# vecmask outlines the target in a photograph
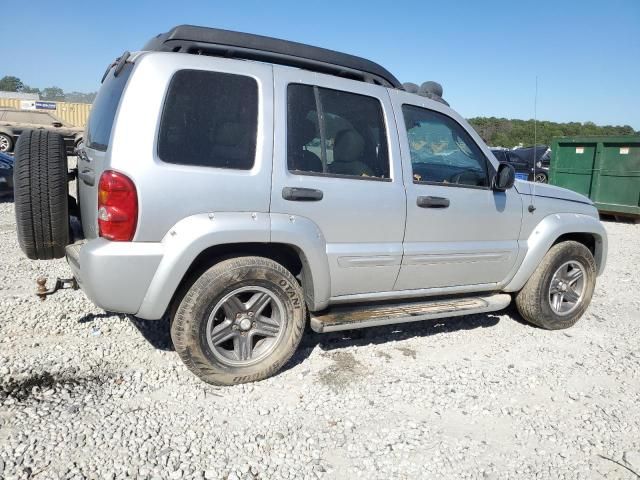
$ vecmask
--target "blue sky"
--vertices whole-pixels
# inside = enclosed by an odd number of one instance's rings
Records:
[[[0,75],[16,75],[29,85],[41,87],[56,85],[67,91],[95,91],[106,65],[123,51],[139,49],[148,38],[177,24],[186,23],[243,31],[293,40],[360,55],[381,63],[403,81],[437,80],[444,85],[445,98],[464,116],[492,116],[527,119],[533,117],[535,80],[538,75],[538,118],[557,121],[592,121],[598,124],[628,124],[640,131],[640,0],[536,0],[431,1],[411,2],[323,0],[317,2],[297,1],[148,1],[142,2],[115,0],[98,2],[65,0],[60,2],[34,0],[20,3],[2,23]]]

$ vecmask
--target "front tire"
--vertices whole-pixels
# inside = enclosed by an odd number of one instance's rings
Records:
[[[595,286],[596,276],[596,265],[591,251],[583,244],[573,241],[565,241],[555,245],[549,250],[536,270],[516,297],[516,305],[523,318],[530,323],[549,330],[555,330],[568,328],[574,325],[581,317],[589,306]]]
[[[181,359],[190,370],[205,382],[217,385],[231,385],[262,380],[276,373],[293,355],[301,339],[306,319],[306,311],[301,287],[291,273],[281,265],[269,259],[258,257],[240,257],[220,262],[204,272],[188,290],[176,310],[171,327],[171,335],[174,346]]]

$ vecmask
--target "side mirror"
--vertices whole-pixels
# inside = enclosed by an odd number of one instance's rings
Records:
[[[493,189],[499,191],[504,191],[510,188],[514,185],[515,179],[515,171],[514,167],[510,164],[506,163],[500,163],[498,170],[494,178],[493,185]]]

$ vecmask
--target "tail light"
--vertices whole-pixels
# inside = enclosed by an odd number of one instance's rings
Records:
[[[99,235],[104,238],[115,241],[130,241],[134,236],[137,224],[138,208],[137,192],[134,183],[125,175],[116,171],[107,170],[100,176],[98,191],[98,217]]]

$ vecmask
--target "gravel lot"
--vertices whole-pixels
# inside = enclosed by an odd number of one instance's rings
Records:
[[[205,478],[210,479],[297,478],[469,478],[492,479],[535,478],[636,478],[640,470],[640,268],[640,225],[606,222],[610,238],[609,265],[599,281],[591,308],[581,322],[568,331],[548,332],[523,324],[513,309],[503,314],[484,314],[443,321],[323,335],[310,334],[286,369],[276,377],[259,383],[227,388],[215,388],[201,383],[180,363],[160,323],[136,321],[124,315],[107,314],[91,304],[81,291],[64,291],[42,303],[32,295],[37,275],[69,276],[65,261],[31,262],[21,254],[16,241],[12,202],[0,203],[0,478]]]

